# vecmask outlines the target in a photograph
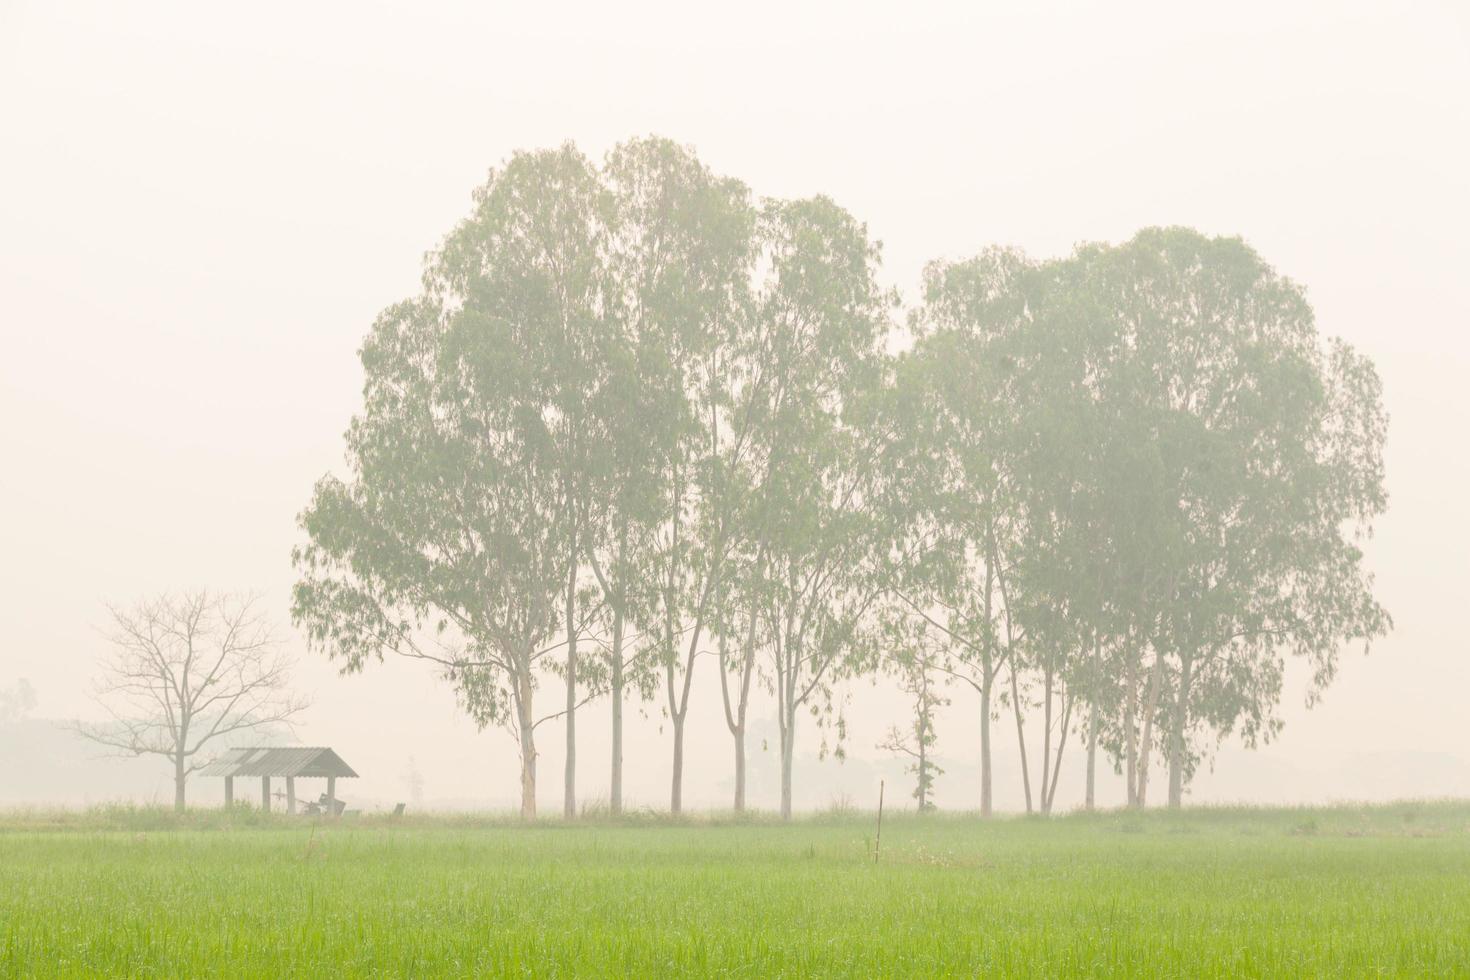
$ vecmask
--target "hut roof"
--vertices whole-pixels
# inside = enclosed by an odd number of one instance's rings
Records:
[[[325,747],[244,747],[230,750],[199,771],[198,775],[222,777],[232,776],[255,777],[268,776],[335,777],[357,777],[356,773],[331,749]]]

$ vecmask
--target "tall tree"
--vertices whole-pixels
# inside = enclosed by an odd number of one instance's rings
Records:
[[[176,813],[185,811],[187,778],[210,761],[210,751],[242,733],[287,725],[307,704],[289,691],[289,660],[253,597],[220,595],[199,591],[148,599],[130,608],[111,608],[110,650],[97,683],[96,698],[111,718],[105,723],[74,725],[73,730],[87,739],[129,755],[158,755],[168,759],[173,769]]]
[[[1391,621],[1372,596],[1372,579],[1363,567],[1360,543],[1383,506],[1381,447],[1386,426],[1372,365],[1335,341],[1307,360],[1310,380],[1289,382],[1304,403],[1295,407],[1278,394],[1245,468],[1227,477],[1207,476],[1211,492],[1225,498],[1210,509],[1195,507],[1188,531],[1189,573],[1167,617],[1165,691],[1157,720],[1158,746],[1169,766],[1168,805],[1181,806],[1184,785],[1211,742],[1237,732],[1248,745],[1271,738],[1281,727],[1277,714],[1286,655],[1301,658],[1311,667],[1308,704],[1318,699],[1334,675],[1340,650],[1352,642],[1367,644],[1387,630]]]
[[[1024,638],[1010,665],[1026,679],[1012,692],[1028,713],[1041,715],[1041,742],[1037,770],[1037,807],[1045,815],[1054,808],[1064,754],[1083,705],[1099,706],[1106,698],[1109,680],[1102,652],[1111,648],[1105,596],[1114,571],[1108,556],[1110,520],[1100,509],[1095,476],[1106,467],[1098,454],[1108,435],[1094,405],[1093,386],[1099,330],[1086,264],[1075,257],[1035,266],[1023,291],[1027,322],[1003,354],[1017,416],[1004,442],[1012,507],[1022,516],[1013,543],[1007,602]],[[1088,806],[1093,798],[1098,710],[1088,710]]]
[[[899,365],[896,395],[903,419],[903,466],[912,515],[909,527],[915,558],[899,570],[894,589],[904,604],[948,640],[933,664],[967,684],[978,694],[980,722],[981,812],[992,813],[992,720],[1002,678],[1009,674],[1022,758],[1028,811],[1033,803],[1022,736],[1016,658],[1023,631],[1014,613],[1012,574],[1025,524],[1016,471],[1016,434],[1027,416],[1018,379],[1029,366],[1024,341],[1036,308],[1035,295],[1042,272],[1015,250],[994,249],[966,262],[932,264],[924,274],[924,303],[912,319],[917,344]]]
[[[767,679],[776,694],[781,754],[781,815],[789,819],[792,808],[792,771],[798,714],[807,711],[823,723],[833,707],[834,683],[866,665],[872,645],[863,642],[876,602],[887,590],[884,561],[893,537],[877,492],[893,440],[872,397],[887,384],[888,360],[883,350],[893,298],[876,284],[879,247],[868,239],[866,228],[827,198],[770,202],[763,210],[760,231],[764,276],[755,311],[766,333],[772,377],[763,400],[755,405],[757,457],[766,462],[759,513],[761,526],[758,594],[768,640]]]
[[[732,386],[739,384],[753,217],[747,189],[739,182],[715,175],[687,149],[663,138],[629,140],[609,153],[604,170],[612,201],[612,224],[607,261],[609,342],[603,358],[605,396],[597,405],[604,432],[594,459],[598,474],[596,537],[589,541],[589,558],[609,610],[610,638],[607,649],[612,691],[613,810],[622,809],[622,710],[625,689],[647,693],[654,669],[662,673],[674,740],[671,804],[676,813],[682,805],[683,735],[699,642],[714,612],[713,600],[733,539],[737,488],[728,480],[745,443],[741,420],[732,417]],[[636,651],[627,649],[633,629],[639,634]]]
[[[567,812],[574,810],[575,709],[580,702],[577,639],[593,610],[577,610],[577,567],[587,520],[585,404],[596,397],[594,366],[604,323],[601,276],[607,201],[594,168],[570,144],[557,150],[516,154],[475,194],[475,209],[427,262],[424,297],[392,307],[380,316],[363,348],[364,406],[346,435],[350,481],[324,477],[301,521],[309,542],[294,553],[299,574],[293,612],[313,643],[353,672],[391,652],[438,666],[478,723],[503,725],[517,737],[521,760],[521,813],[536,816],[536,726],[557,716],[568,719]],[[539,715],[534,696],[542,674],[556,665],[566,680],[564,710]]]
[[[1314,696],[1330,678],[1342,643],[1371,640],[1389,628],[1388,616],[1374,599],[1358,542],[1384,507],[1381,452],[1385,424],[1372,365],[1339,343],[1323,343],[1301,288],[1279,275],[1240,239],[1207,237],[1186,228],[1147,229],[1122,246],[1090,254],[1109,334],[1106,363],[1100,363],[1099,409],[1110,422],[1120,471],[1109,487],[1115,524],[1113,559],[1124,572],[1113,604],[1125,622],[1123,713],[1116,738],[1127,766],[1130,804],[1146,805],[1155,749],[1171,760],[1170,799],[1177,806],[1190,759],[1185,732],[1202,725],[1218,735],[1239,726],[1249,740],[1273,733],[1284,654],[1304,657],[1314,668]]]

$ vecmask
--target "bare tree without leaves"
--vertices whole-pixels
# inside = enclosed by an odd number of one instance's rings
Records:
[[[184,810],[188,775],[209,763],[211,745],[239,733],[288,723],[307,703],[289,692],[289,661],[253,596],[216,595],[200,591],[155,597],[127,609],[110,607],[112,624],[107,636],[112,646],[97,684],[96,699],[112,718],[100,724],[77,723],[72,730],[90,740],[131,756],[158,755],[169,759],[174,768],[176,813]]]

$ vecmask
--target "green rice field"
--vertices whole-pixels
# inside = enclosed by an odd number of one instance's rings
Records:
[[[1470,804],[1416,803],[1389,806],[1286,810],[1218,809],[982,820],[964,815],[886,818],[876,863],[872,815],[845,813],[808,817],[787,825],[706,817],[679,824],[653,817],[522,826],[489,817],[364,818],[331,825],[249,812],[172,814],[143,809],[0,813],[0,976],[987,976],[1470,976]]]

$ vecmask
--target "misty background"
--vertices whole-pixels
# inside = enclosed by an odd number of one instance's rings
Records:
[[[422,255],[469,209],[469,192],[512,150],[574,141],[593,159],[626,137],[654,132],[694,146],[704,162],[770,196],[828,193],[884,242],[883,278],[912,301],[923,263],[1007,243],[1046,258],[1087,240],[1121,241],[1143,226],[1180,224],[1243,237],[1274,267],[1305,285],[1323,333],[1345,338],[1377,364],[1391,421],[1386,456],[1390,505],[1367,552],[1395,630],[1366,657],[1350,653],[1321,705],[1304,709],[1305,677],[1288,677],[1281,737],[1252,753],[1230,742],[1189,787],[1189,801],[1297,802],[1470,794],[1470,650],[1462,621],[1470,570],[1466,443],[1470,414],[1470,12],[1461,4],[1236,4],[1227,13],[1151,5],[979,5],[753,4],[704,13],[689,6],[492,8],[379,4],[259,5],[229,11],[184,4],[0,4],[0,691],[26,677],[37,695],[27,723],[0,724],[0,803],[169,799],[171,774],[163,761],[89,762],[99,751],[46,722],[99,716],[86,694],[104,643],[105,606],[179,588],[255,589],[299,659],[294,686],[314,701],[296,731],[300,742],[333,746],[363,777],[340,790],[353,801],[410,799],[416,770],[425,806],[512,806],[518,785],[515,742],[499,730],[478,731],[423,665],[392,661],[348,679],[289,630],[290,551],[314,480],[342,464],[342,433],[361,400],[357,350],[375,314],[418,289]],[[797,761],[797,806],[873,805],[878,777],[909,780],[875,743],[908,706],[889,683],[850,685],[848,761]],[[711,662],[696,675],[684,794],[692,808],[728,805],[731,751]],[[972,697],[958,687],[938,723],[941,809],[977,806],[978,721]],[[629,804],[666,805],[670,745],[657,701],[628,713],[625,784]],[[752,705],[751,805],[774,808],[778,765],[770,700]],[[585,802],[606,794],[605,701],[584,711],[578,782]],[[996,806],[1021,806],[1014,741],[997,728]],[[1082,752],[1073,752],[1057,797],[1063,810],[1080,801]],[[549,775],[561,764],[560,729],[547,725],[538,745]],[[1107,774],[1098,803],[1121,805],[1122,787]],[[200,779],[190,798],[217,801],[220,786]]]

